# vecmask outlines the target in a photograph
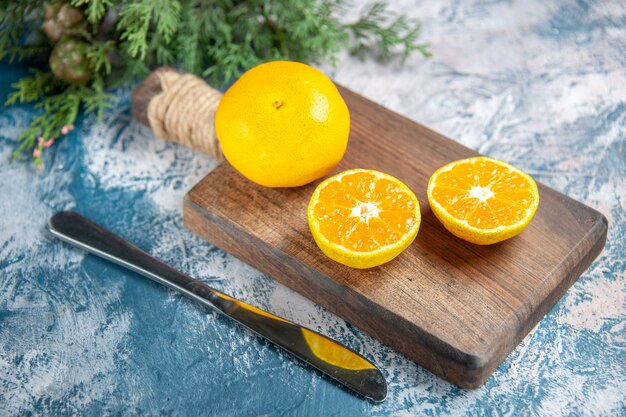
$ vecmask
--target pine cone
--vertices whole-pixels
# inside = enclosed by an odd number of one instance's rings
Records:
[[[53,73],[57,78],[67,82],[75,84],[87,81],[91,78],[92,73],[89,61],[86,56],[86,49],[88,45],[86,42],[70,38],[65,38],[56,44],[51,53],[49,60],[50,67]]]
[[[42,26],[43,30],[52,41],[57,41],[66,36],[70,36],[75,35],[85,28],[85,16],[81,9],[76,8],[69,5],[64,2],[58,2],[45,5],[45,11],[44,22]]]

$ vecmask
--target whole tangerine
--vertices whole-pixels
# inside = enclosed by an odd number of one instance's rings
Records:
[[[350,127],[350,118],[347,106],[333,82],[322,72],[303,63],[286,61],[274,61],[259,65],[245,72],[225,93],[217,109],[215,121],[217,135],[225,157],[233,167],[250,180],[267,187],[294,187],[309,183],[327,174],[340,162],[346,150]]]

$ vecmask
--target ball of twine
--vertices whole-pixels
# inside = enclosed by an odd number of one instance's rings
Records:
[[[161,84],[162,92],[151,99],[147,111],[147,116],[150,126],[155,133],[157,137],[178,143],[208,154],[215,159],[222,160],[223,156],[215,130],[215,115],[222,93],[212,88],[200,78],[191,74],[185,74],[174,71],[161,71],[156,74]]]

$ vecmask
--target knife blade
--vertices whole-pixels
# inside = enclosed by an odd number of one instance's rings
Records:
[[[381,371],[370,361],[358,353],[336,341],[307,328],[231,297],[169,266],[116,235],[79,214],[71,211],[62,211],[52,216],[48,223],[48,230],[55,236],[62,240],[147,277],[207,306],[232,319],[292,354],[353,391],[375,402],[381,402],[387,397],[387,384]]]

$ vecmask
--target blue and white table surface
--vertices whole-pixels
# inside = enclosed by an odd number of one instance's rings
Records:
[[[160,140],[130,117],[130,90],[119,90],[117,104],[98,124],[93,116],[82,117],[75,130],[50,150],[40,176],[29,163],[8,161],[19,134],[35,111],[27,105],[0,109],[0,415],[88,415],[319,416],[483,416],[515,416],[626,415],[626,3],[622,1],[457,1],[419,2],[395,1],[391,7],[424,21],[424,39],[432,44],[433,59],[412,58],[404,65],[383,65],[342,55],[336,68],[321,67],[338,82],[481,153],[512,162],[544,183],[601,211],[610,221],[607,244],[600,256],[481,388],[467,391],[445,382],[334,315],[190,233],[182,225],[181,205],[184,193],[216,165],[207,156]],[[389,397],[382,405],[364,401],[241,327],[146,279],[52,238],[45,230],[46,221],[56,210],[75,209],[176,267],[236,297],[331,336],[368,356],[382,367],[389,384]],[[25,67],[1,64],[0,95],[5,98],[11,82],[27,72]]]

